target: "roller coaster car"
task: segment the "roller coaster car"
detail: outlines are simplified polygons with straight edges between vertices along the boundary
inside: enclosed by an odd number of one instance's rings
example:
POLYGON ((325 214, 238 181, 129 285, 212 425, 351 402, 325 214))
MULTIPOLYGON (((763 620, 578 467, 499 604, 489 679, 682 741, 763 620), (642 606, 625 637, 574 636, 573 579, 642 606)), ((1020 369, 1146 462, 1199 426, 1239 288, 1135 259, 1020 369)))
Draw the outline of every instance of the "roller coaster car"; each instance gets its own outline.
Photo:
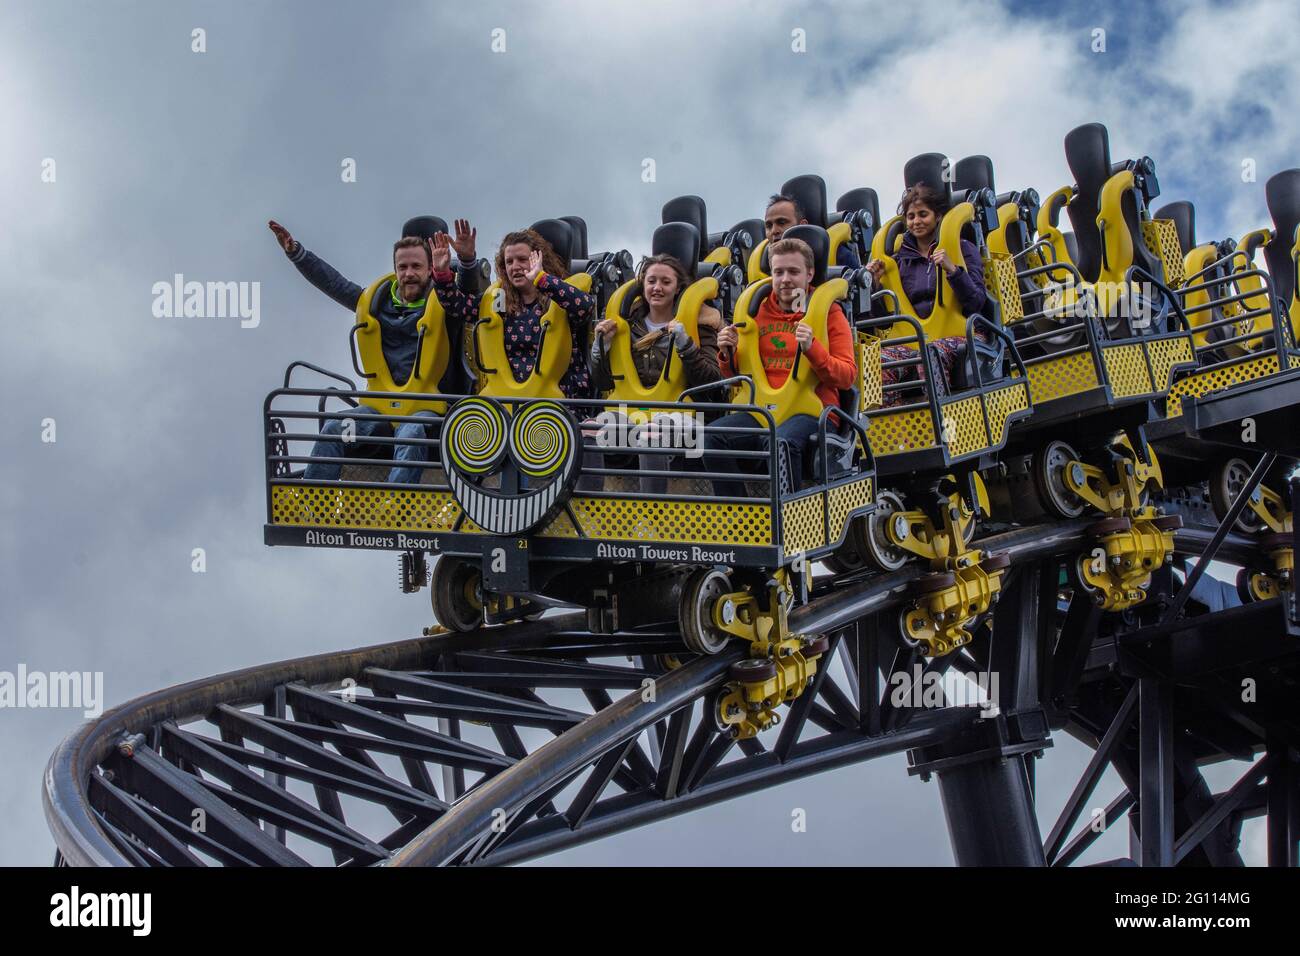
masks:
MULTIPOLYGON (((1067 158, 1081 185, 1056 192, 1040 205, 1033 191, 997 197, 997 228, 990 233, 987 282, 1024 360, 1034 414, 1030 421, 1015 430, 991 490, 999 510, 1021 520, 1039 515, 1076 516, 1086 509, 1086 498, 1068 493, 1073 462, 1087 470, 1137 467, 1156 477, 1143 427, 1154 415, 1152 403, 1165 397, 1178 371, 1194 367, 1194 345, 1185 316, 1165 278, 1181 281, 1184 267, 1176 221, 1150 219, 1145 207, 1157 191, 1150 159, 1110 164, 1105 127, 1092 124, 1074 130, 1066 138, 1067 158), (1080 244, 1079 267, 1055 223, 1063 206, 1071 215, 1080 244), (1074 444, 1044 440, 1044 432, 1058 433, 1068 423, 1074 444), (1127 448, 1133 459, 1116 460, 1114 448, 1127 448), (1127 440, 1117 447, 1113 437, 1122 431, 1127 440)), ((968 188, 992 189, 992 166, 986 157, 971 157, 958 164, 958 181, 968 188)), ((1117 472, 1106 482, 1111 490, 1123 486, 1117 472)))
MULTIPOLYGON (((1028 417, 1031 409, 1024 368, 1013 340, 1001 326, 997 296, 989 315, 963 316, 946 276, 941 276, 933 310, 926 319, 918 318, 904 290, 893 254, 902 238, 903 218, 896 215, 876 233, 872 255, 886 264, 875 301, 893 311, 857 322, 864 413, 869 422, 878 475, 892 487, 877 494, 877 508, 854 539, 865 562, 881 570, 897 570, 912 556, 927 558, 937 574, 974 573, 981 559, 968 547, 979 515, 989 515, 989 500, 978 470, 990 467, 1008 438, 1012 424, 1028 417), (946 389, 935 387, 943 379, 931 339, 960 337, 946 389), (919 367, 917 378, 880 385, 873 370, 919 367), (881 348, 909 348, 915 355, 881 363, 881 348), (920 400, 898 403, 906 392, 920 395, 920 400)), ((940 154, 926 154, 907 163, 904 179, 910 184, 924 181, 944 190, 956 201, 941 222, 939 244, 959 268, 965 268, 960 239, 965 237, 986 253, 985 229, 996 225, 992 191, 983 188, 952 193, 944 159, 940 154)), ((952 630, 947 639, 936 638, 928 643, 929 653, 945 653, 969 639, 952 630)), ((915 636, 916 617, 904 629, 915 636)))
MULTIPOLYGON (((1188 268, 1199 266, 1177 290, 1184 310, 1197 332, 1197 367, 1178 378, 1169 392, 1163 420, 1153 425, 1151 434, 1177 451, 1194 454, 1184 437, 1186 409, 1197 398, 1283 375, 1299 365, 1300 353, 1296 346, 1296 333, 1300 326, 1300 299, 1297 295, 1296 271, 1300 255, 1300 168, 1274 174, 1265 185, 1266 202, 1275 227, 1249 233, 1235 246, 1230 240, 1215 245, 1213 250, 1224 254, 1211 261, 1212 252, 1204 246, 1194 246, 1187 256, 1188 268), (1253 259, 1262 249, 1267 272, 1256 267, 1253 259)), ((1265 386, 1250 386, 1260 412, 1272 407, 1278 398, 1265 386)), ((1190 204, 1185 204, 1184 219, 1188 224, 1188 241, 1194 240, 1190 204)))
MULTIPOLYGON (((823 178, 815 173, 792 177, 781 186, 780 194, 793 197, 810 225, 819 227, 827 232, 830 242, 828 263, 836 269, 842 246, 855 249, 860 262, 865 262, 879 218, 879 203, 875 190, 865 187, 849 190, 837 200, 835 212, 828 211, 827 187, 823 178)), ((762 236, 748 256, 747 279, 751 284, 768 276, 767 239, 762 236)))
MULTIPOLYGON (((779 661, 777 683, 797 693, 793 661, 808 675, 818 646, 788 633, 784 623, 787 609, 807 593, 811 564, 843 544, 848 524, 873 506, 874 470, 855 394, 846 395, 836 417, 815 399, 816 376, 805 362, 786 391, 768 389, 765 374, 733 402, 704 402, 687 393, 665 402, 640 401, 641 408, 684 415, 748 411, 767 426, 769 447, 776 448, 774 409, 801 408, 811 395, 820 419, 808 485, 782 489, 781 455, 763 455, 766 474, 702 473, 700 478, 760 481, 770 490, 764 498, 731 498, 705 493, 663 494, 575 488, 586 458, 639 450, 621 433, 607 442, 585 417, 594 402, 520 394, 399 396, 446 409, 429 423, 446 487, 350 481, 309 481, 289 464, 316 461, 311 455, 290 455, 290 443, 314 440, 315 434, 287 432, 285 419, 327 419, 323 404, 332 397, 383 406, 392 396, 345 388, 291 388, 289 379, 266 399, 268 543, 402 551, 402 589, 416 590, 425 584, 428 554, 437 556, 430 582, 435 617, 446 628, 461 630, 528 617, 554 606, 584 606, 597 632, 677 619, 689 650, 713 654, 736 636, 779 661), (317 413, 292 407, 305 398, 318 402, 317 413)), ((852 309, 852 283, 839 276, 825 280, 809 308, 825 339, 825 311, 838 298, 852 309)), ((639 470, 590 466, 587 474, 603 481, 640 478, 639 470)), ((685 426, 667 446, 689 458, 700 433, 685 426)), ((817 248, 825 274, 826 234, 805 226, 817 248)), ((664 235, 695 238, 690 226, 668 230, 664 235)), ((749 675, 751 689, 770 680, 749 675)))

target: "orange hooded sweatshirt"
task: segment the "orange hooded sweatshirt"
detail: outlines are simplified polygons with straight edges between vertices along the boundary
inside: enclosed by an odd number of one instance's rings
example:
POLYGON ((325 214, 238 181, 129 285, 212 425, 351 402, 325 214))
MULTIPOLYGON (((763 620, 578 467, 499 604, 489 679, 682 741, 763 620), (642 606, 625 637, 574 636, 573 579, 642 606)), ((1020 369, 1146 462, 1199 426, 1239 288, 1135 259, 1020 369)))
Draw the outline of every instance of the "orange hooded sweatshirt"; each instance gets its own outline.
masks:
MULTIPOLYGON (((818 377, 817 395, 824 405, 839 406, 838 390, 854 387, 857 374, 853 336, 839 303, 831 303, 827 325, 829 349, 814 337, 811 346, 805 350, 803 361, 810 363, 818 377)), ((803 319, 803 314, 780 311, 775 294, 764 297, 756 316, 759 339, 760 357, 770 386, 779 388, 789 376, 797 349, 795 327, 803 319)), ((732 350, 720 352, 720 367, 724 378, 736 375, 732 350)))

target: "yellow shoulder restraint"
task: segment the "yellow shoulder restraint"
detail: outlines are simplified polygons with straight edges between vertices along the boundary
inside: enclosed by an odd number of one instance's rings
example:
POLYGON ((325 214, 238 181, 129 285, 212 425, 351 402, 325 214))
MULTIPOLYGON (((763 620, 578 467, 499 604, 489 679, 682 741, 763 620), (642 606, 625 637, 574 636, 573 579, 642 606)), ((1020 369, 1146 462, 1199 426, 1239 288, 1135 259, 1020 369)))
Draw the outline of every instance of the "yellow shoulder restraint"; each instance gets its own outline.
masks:
MULTIPOLYGON (((772 283, 769 278, 747 286, 737 303, 733 325, 737 333, 734 364, 738 374, 749 377, 754 385, 754 404, 768 408, 778 426, 799 413, 819 417, 824 405, 815 390, 820 381, 807 358, 796 352, 795 366, 780 387, 771 386, 762 363, 757 322, 749 314, 749 305, 755 294, 772 283)), ((802 321, 812 327, 814 337, 829 350, 828 317, 830 305, 848 295, 848 284, 843 278, 833 278, 826 281, 814 289, 802 321)), ((749 404, 749 388, 742 384, 733 391, 732 402, 736 404, 749 404)), ((750 412, 763 425, 766 421, 756 413, 750 412)))
MULTIPOLYGON (((1215 287, 1210 287, 1189 292, 1185 296, 1184 308, 1188 313, 1188 321, 1193 330, 1216 319, 1212 310, 1202 309, 1194 313, 1190 310, 1205 306, 1211 301, 1211 293, 1215 287)), ((1206 243, 1195 247, 1186 254, 1184 260, 1185 274, 1190 277, 1199 273, 1213 263, 1218 257, 1218 249, 1214 243, 1206 243)), ((1207 332, 1194 332, 1193 338, 1196 348, 1202 347, 1208 343, 1207 332)), ((1207 280, 1208 276, 1200 276, 1193 284, 1200 285, 1207 280)), ((1222 297, 1223 292, 1218 292, 1214 298, 1222 297)))
MULTIPOLYGON (((615 385, 605 400, 629 406, 644 402, 674 402, 688 386, 684 365, 672 346, 659 378, 653 386, 647 387, 642 384, 632 357, 630 325, 620 314, 622 304, 635 282, 630 280, 615 292, 606 308, 606 318, 613 320, 616 326, 614 336, 608 348, 610 369, 615 385)), ((719 294, 717 278, 707 277, 694 282, 682 293, 674 318, 683 325, 688 335, 699 344, 698 322, 700 310, 705 303, 719 294)), ((639 422, 649 418, 649 410, 628 407, 629 419, 639 422)), ((611 411, 616 410, 616 405, 607 405, 611 411)))
MULTIPOLYGON (((928 341, 953 336, 966 336, 966 318, 943 270, 939 270, 935 302, 928 318, 918 318, 928 341)), ((916 317, 916 312, 902 286, 901 275, 891 250, 886 250, 886 239, 894 223, 901 220, 902 216, 894 216, 878 231, 873 239, 872 258, 884 263, 884 272, 878 283, 878 287, 892 291, 898 298, 900 312, 916 317)), ((965 262, 960 245, 961 228, 975 219, 975 208, 970 202, 964 202, 957 205, 942 217, 939 226, 938 246, 947 252, 950 260, 960 269, 965 269, 965 262)), ((889 331, 888 337, 902 337, 914 335, 914 331, 908 323, 899 322, 889 331)))
MULTIPOLYGON (((450 348, 444 311, 433 288, 429 289, 424 312, 417 323, 418 339, 415 363, 407 380, 401 384, 394 382, 383 350, 380 322, 370 314, 372 301, 376 294, 387 294, 387 288, 396 276, 390 273, 371 284, 362 294, 357 303, 356 316, 362 327, 356 331, 357 347, 361 367, 367 375, 366 383, 368 391, 420 393, 436 393, 450 361, 450 348)), ((436 401, 377 399, 362 397, 358 402, 378 411, 395 415, 408 415, 420 410, 446 411, 446 402, 436 401)))
MULTIPOLYGON (((479 394, 494 397, 529 399, 564 397, 558 384, 568 370, 573 344, 567 313, 558 303, 552 302, 540 321, 543 337, 541 354, 537 357, 532 371, 523 382, 516 381, 506 354, 504 317, 495 309, 500 286, 499 280, 490 285, 480 300, 479 319, 474 331, 481 363, 482 387, 479 394)), ((590 291, 592 277, 586 273, 578 273, 563 281, 585 292, 590 291)))
POLYGON ((1042 202, 1037 215, 1036 232, 1039 240, 1046 240, 1053 248, 1057 262, 1073 264, 1063 233, 1053 220, 1054 215, 1059 219, 1059 211, 1053 212, 1054 207, 1058 201, 1062 203, 1061 208, 1065 208, 1074 197, 1073 186, 1064 186, 1047 196, 1042 202))

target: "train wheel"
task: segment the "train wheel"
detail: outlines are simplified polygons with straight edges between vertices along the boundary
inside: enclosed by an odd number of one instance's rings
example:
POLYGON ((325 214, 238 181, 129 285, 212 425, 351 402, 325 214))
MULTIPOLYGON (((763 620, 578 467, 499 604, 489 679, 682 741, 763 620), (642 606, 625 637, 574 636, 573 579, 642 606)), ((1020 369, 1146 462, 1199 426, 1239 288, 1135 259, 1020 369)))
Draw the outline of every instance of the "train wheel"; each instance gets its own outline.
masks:
POLYGON ((731 636, 715 626, 712 615, 714 605, 721 596, 731 591, 731 583, 726 575, 714 569, 701 568, 693 571, 686 577, 679 608, 679 624, 684 643, 691 651, 709 656, 723 651, 731 636))
POLYGON ((906 509, 900 496, 892 491, 884 490, 877 495, 876 509, 866 519, 854 522, 852 527, 857 533, 857 546, 868 562, 883 571, 895 571, 902 567, 909 558, 909 552, 893 544, 886 535, 888 524, 898 518, 906 509))
MULTIPOLYGON (((1222 520, 1244 488, 1253 468, 1244 460, 1239 458, 1230 458, 1221 462, 1216 468, 1209 482, 1209 489, 1212 506, 1217 517, 1222 520)), ((1258 515, 1247 506, 1239 516, 1232 529, 1242 533, 1253 535, 1263 530, 1264 524, 1258 515)))
POLYGON ((452 631, 459 632, 471 632, 483 626, 484 612, 480 570, 472 564, 462 559, 444 556, 435 561, 431 580, 431 602, 434 615, 440 624, 452 631))
POLYGON ((1236 586, 1238 595, 1243 604, 1272 599, 1279 596, 1278 589, 1274 580, 1267 575, 1249 568, 1240 568, 1236 577, 1236 586))
POLYGON ((866 518, 854 518, 845 534, 845 540, 835 552, 824 556, 820 559, 827 569, 837 574, 845 574, 855 572, 863 568, 866 562, 856 542, 862 532, 855 532, 855 526, 864 523, 866 518))
POLYGON ((1086 502, 1072 491, 1065 483, 1065 470, 1071 461, 1079 460, 1077 452, 1065 442, 1052 441, 1034 454, 1032 467, 1034 482, 1040 501, 1050 514, 1067 519, 1079 517, 1086 509, 1086 502))

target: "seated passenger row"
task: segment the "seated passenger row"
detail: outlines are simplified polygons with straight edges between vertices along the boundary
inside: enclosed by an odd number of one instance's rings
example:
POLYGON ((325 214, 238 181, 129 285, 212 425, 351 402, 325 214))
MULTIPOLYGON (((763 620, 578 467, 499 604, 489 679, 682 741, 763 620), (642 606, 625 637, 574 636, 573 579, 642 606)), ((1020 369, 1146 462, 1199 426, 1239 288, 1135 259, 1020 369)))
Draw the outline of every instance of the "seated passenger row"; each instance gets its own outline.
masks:
MULTIPOLYGON (((644 386, 658 381, 671 352, 680 359, 688 388, 761 372, 767 386, 778 390, 802 357, 817 377, 816 395, 823 406, 837 407, 840 393, 857 383, 854 334, 839 304, 830 303, 822 341, 804 319, 816 275, 813 249, 801 239, 784 237, 788 228, 808 222, 794 197, 778 194, 770 199, 765 217, 766 259, 772 279, 748 307, 754 322, 730 325, 712 305, 701 305, 691 334, 677 317, 678 302, 693 279, 694 265, 664 252, 645 259, 627 296, 631 362, 644 386)), ((393 249, 393 275, 386 287, 361 288, 301 244, 279 222, 268 223, 286 254, 308 281, 353 314, 368 296, 368 312, 378 323, 379 347, 391 384, 426 378, 425 392, 465 396, 477 391, 474 372, 468 367, 466 334, 478 317, 487 264, 477 258, 476 232, 467 220, 456 219, 454 239, 436 216, 409 220, 393 249), (419 358, 430 294, 442 305, 448 354, 429 362, 419 358), (422 369, 438 366, 437 377, 422 369)), ((553 303, 565 311, 573 336, 558 390, 568 399, 598 398, 614 386, 609 354, 617 322, 597 316, 597 297, 566 281, 569 265, 537 230, 525 229, 505 235, 495 257, 505 357, 515 382, 523 382, 534 372, 543 335, 543 317, 553 303)), ((898 208, 908 231, 892 254, 904 292, 920 319, 930 314, 942 268, 966 316, 982 312, 988 305, 979 253, 970 242, 961 239, 962 265, 958 266, 936 242, 946 209, 943 192, 922 182, 907 189, 898 208)), ((358 440, 378 435, 395 437, 389 483, 418 484, 427 461, 434 411, 416 411, 395 425, 382 414, 365 410, 325 421, 308 467, 305 480, 336 480, 358 440)), ((767 450, 767 432, 750 412, 737 412, 712 421, 705 434, 705 467, 710 471, 744 472, 733 452, 767 450)), ((786 489, 800 488, 805 448, 817 429, 819 408, 805 407, 776 422, 786 489)), ((925 377, 911 345, 882 349, 882 379, 887 383, 925 377)), ((943 379, 935 386, 942 395, 965 340, 952 336, 930 341, 943 379)), ((743 482, 717 481, 714 490, 724 497, 746 497, 743 482)), ((836 260, 848 269, 860 262, 851 245, 841 245, 836 260)), ((667 478, 642 479, 642 491, 663 492, 667 478)), ((639 467, 648 471, 663 468, 663 460, 643 454, 639 467)), ((873 258, 865 267, 877 281, 886 270, 883 261, 873 258)), ((601 467, 601 455, 588 452, 584 465, 601 467)), ((599 479, 584 478, 579 489, 599 488, 599 479)), ((898 403, 898 392, 886 390, 885 403, 898 403)), ((384 390, 371 373, 367 389, 384 390)))

